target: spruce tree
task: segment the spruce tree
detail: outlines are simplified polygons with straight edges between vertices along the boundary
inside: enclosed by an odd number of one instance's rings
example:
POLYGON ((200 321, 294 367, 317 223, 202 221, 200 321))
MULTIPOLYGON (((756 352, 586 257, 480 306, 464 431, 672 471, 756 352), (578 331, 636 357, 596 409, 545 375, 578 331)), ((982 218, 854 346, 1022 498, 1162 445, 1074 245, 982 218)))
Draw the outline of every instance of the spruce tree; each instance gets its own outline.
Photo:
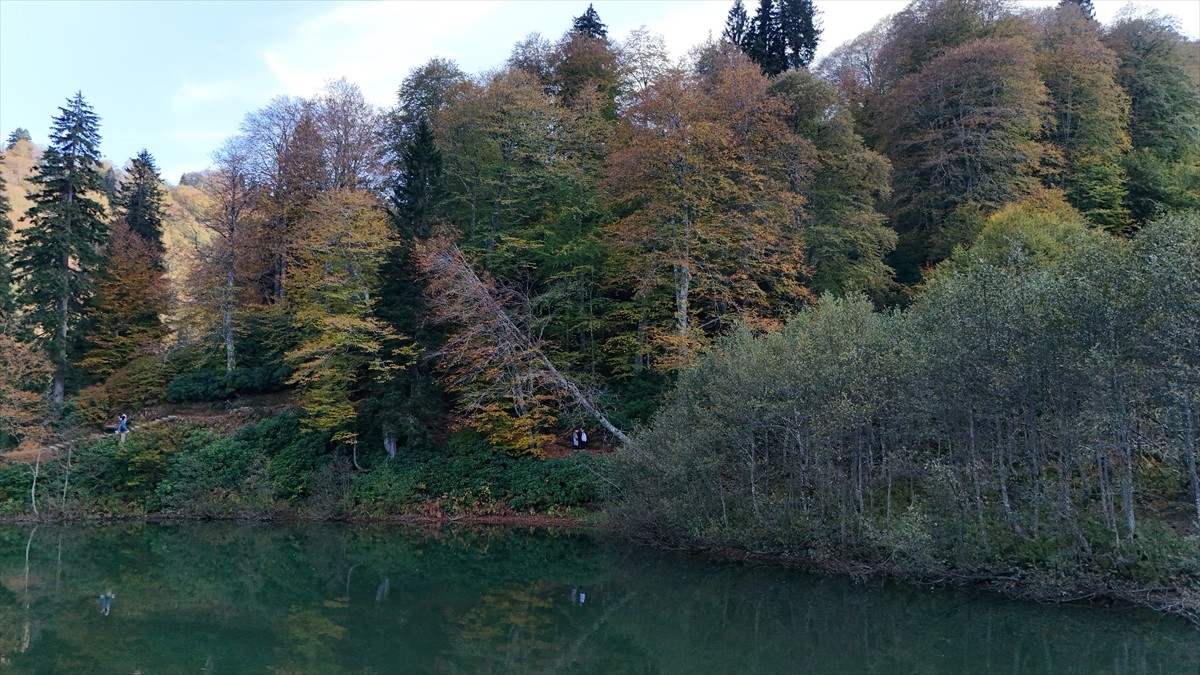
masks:
POLYGON ((117 215, 123 218, 133 233, 139 236, 156 250, 160 257, 166 251, 163 243, 164 193, 161 177, 150 153, 144 149, 131 160, 129 170, 125 180, 120 184, 115 200, 117 215))
POLYGON ((442 168, 442 158, 434 143, 434 136, 426 119, 421 118, 414 129, 412 138, 399 153, 402 167, 394 189, 394 201, 400 233, 406 238, 423 239, 429 237, 430 219, 439 194, 442 168))
POLYGON ((584 14, 574 18, 572 30, 577 33, 582 34, 594 39, 607 39, 607 26, 601 21, 591 3, 584 14))
POLYGON ((100 249, 108 234, 103 206, 95 198, 104 191, 99 152, 99 118, 78 92, 53 120, 49 146, 31 179, 35 189, 31 197, 34 203, 25 216, 32 223, 25 231, 15 262, 20 305, 28 309, 26 318, 39 337, 54 367, 53 398, 57 404, 63 401, 78 326, 85 303, 93 291, 93 274, 101 264, 100 249))
POLYGON ((742 0, 736 0, 728 14, 722 36, 739 47, 744 47, 750 30, 750 21, 742 0))
POLYGON ((779 28, 782 39, 786 46, 786 69, 807 68, 811 63, 815 55, 821 31, 816 22, 816 11, 813 5, 813 0, 781 0, 778 15, 779 28))
POLYGON ((747 56, 760 67, 764 74, 772 76, 787 70, 787 45, 779 21, 779 13, 776 8, 774 0, 760 0, 760 4, 747 34, 747 38, 742 47, 747 56))
POLYGON ((32 139, 30 133, 27 129, 19 127, 9 134, 6 144, 6 149, 12 149, 16 143, 23 140, 32 142, 32 139))

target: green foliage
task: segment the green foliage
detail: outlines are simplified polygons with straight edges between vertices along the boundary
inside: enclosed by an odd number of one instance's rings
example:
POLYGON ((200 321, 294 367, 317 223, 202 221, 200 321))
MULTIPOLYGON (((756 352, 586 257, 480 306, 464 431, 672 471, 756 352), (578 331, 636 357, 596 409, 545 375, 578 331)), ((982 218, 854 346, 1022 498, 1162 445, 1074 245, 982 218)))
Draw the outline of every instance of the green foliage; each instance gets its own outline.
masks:
POLYGON ((101 248, 109 232, 104 220, 105 208, 94 198, 103 189, 99 151, 99 118, 78 92, 52 121, 51 144, 44 154, 31 181, 35 186, 33 205, 26 216, 33 223, 24 231, 15 263, 19 285, 19 303, 26 308, 25 320, 34 331, 55 367, 53 398, 57 402, 63 402, 68 375, 77 347, 76 335, 101 262, 101 248))
POLYGON ((590 455, 578 454, 561 459, 543 460, 528 456, 515 458, 491 448, 476 432, 460 432, 450 439, 445 448, 404 453, 355 480, 353 493, 357 511, 373 515, 384 515, 400 511, 426 500, 440 500, 444 509, 484 510, 503 507, 524 511, 576 508, 595 503, 599 496, 598 471, 599 460, 590 455))
POLYGON ((31 142, 32 138, 29 131, 23 127, 19 127, 10 132, 6 142, 6 149, 12 149, 16 144, 18 142, 22 141, 31 142))
POLYGON ((874 207, 890 194, 890 165, 886 158, 865 148, 861 138, 856 134, 850 113, 839 100, 833 86, 805 70, 792 70, 772 80, 768 92, 785 101, 790 110, 789 123, 793 131, 812 142, 818 152, 810 184, 804 192, 807 199, 805 233, 810 248, 809 259, 815 271, 810 286, 814 292, 862 292, 879 298, 890 288, 892 271, 884 262, 884 257, 896 246, 896 233, 885 225, 886 217, 874 207))
POLYGON ((1105 41, 1121 61, 1115 79, 1132 100, 1129 131, 1134 151, 1128 156, 1125 167, 1129 177, 1128 206, 1135 219, 1144 222, 1167 210, 1200 207, 1200 83, 1188 73, 1189 60, 1194 61, 1187 53, 1187 40, 1170 20, 1154 12, 1143 15, 1127 17, 1117 22, 1106 32, 1105 41))
POLYGON ((121 184, 115 200, 116 215, 124 219, 130 230, 150 245, 158 254, 159 258, 150 264, 161 271, 163 267, 161 256, 165 251, 163 240, 163 222, 165 214, 164 198, 165 191, 153 157, 148 151, 143 150, 131 160, 126 178, 121 184))
POLYGON ((600 20, 598 13, 594 10, 593 6, 590 2, 588 8, 583 15, 573 18, 572 27, 573 31, 592 39, 602 39, 607 38, 607 25, 600 20))
POLYGON ((281 390, 289 373, 286 366, 277 364, 237 368, 227 373, 215 368, 201 368, 175 376, 166 386, 165 401, 176 403, 185 402, 217 401, 241 394, 268 393, 281 390))
POLYGON ((1200 325, 1200 213, 1183 213, 1152 223, 1127 244, 1094 229, 1057 193, 1043 193, 989 217, 970 247, 958 246, 930 277, 912 307, 901 313, 877 313, 865 299, 823 296, 818 307, 798 313, 783 330, 758 338, 746 330, 729 337, 695 368, 682 373, 672 396, 647 427, 613 458, 613 516, 647 536, 687 546, 738 546, 770 551, 853 558, 929 575, 952 570, 990 573, 1030 573, 1063 579, 1085 576, 1137 584, 1196 584, 1196 540, 1171 531, 1159 513, 1167 503, 1191 511, 1195 494, 1195 412, 1200 393, 1195 347, 1200 325))
MULTIPOLYGON (((991 211, 1035 192, 1044 161, 1054 153, 1040 141, 1044 130, 1050 127, 1047 91, 1037 75, 1033 51, 1022 40, 993 38, 978 40, 947 51, 927 63, 919 72, 900 81, 882 105, 879 123, 881 143, 895 170, 892 216, 896 230, 922 241, 936 236, 949 215, 970 200, 991 211)), ((936 262, 928 248, 926 262, 936 262)))

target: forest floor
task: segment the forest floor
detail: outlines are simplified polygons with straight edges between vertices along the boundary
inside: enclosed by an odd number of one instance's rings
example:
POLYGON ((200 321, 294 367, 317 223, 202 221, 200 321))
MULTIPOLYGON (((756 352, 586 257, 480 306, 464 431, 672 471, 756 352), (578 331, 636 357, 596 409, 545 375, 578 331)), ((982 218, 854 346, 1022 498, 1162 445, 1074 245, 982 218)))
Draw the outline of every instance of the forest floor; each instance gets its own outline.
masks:
MULTIPOLYGON (((130 435, 163 424, 182 421, 197 422, 224 433, 230 433, 237 427, 296 405, 288 394, 266 394, 240 397, 234 400, 222 402, 176 404, 162 403, 130 414, 128 424, 130 435)), ((31 464, 38 461, 47 462, 69 449, 115 432, 116 424, 115 418, 100 429, 83 430, 67 438, 53 437, 42 443, 26 442, 7 452, 0 453, 0 462, 23 463, 31 464)))

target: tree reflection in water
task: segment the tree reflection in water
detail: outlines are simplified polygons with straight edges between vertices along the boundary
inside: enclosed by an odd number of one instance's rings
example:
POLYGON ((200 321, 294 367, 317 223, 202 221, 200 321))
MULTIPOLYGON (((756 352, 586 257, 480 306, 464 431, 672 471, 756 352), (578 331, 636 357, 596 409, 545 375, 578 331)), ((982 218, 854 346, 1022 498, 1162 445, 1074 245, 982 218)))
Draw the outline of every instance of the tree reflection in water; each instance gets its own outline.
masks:
POLYGON ((134 524, 93 527, 0 527, 0 664, 13 672, 253 671, 316 672, 652 671, 657 672, 968 672, 1013 671, 1200 672, 1200 641, 1188 624, 1139 610, 1088 606, 1051 607, 1014 602, 986 594, 856 582, 790 570, 718 563, 613 543, 591 533, 554 530, 255 524, 134 524), (96 590, 113 588, 130 601, 106 617, 96 612, 96 590))

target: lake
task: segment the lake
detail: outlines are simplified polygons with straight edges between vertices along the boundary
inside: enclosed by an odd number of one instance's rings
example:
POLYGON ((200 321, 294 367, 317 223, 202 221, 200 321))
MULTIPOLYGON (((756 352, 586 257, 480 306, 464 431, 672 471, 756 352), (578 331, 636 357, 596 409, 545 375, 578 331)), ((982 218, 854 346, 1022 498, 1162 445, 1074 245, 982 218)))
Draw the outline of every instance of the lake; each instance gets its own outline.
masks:
POLYGON ((485 673, 489 672, 720 673, 1200 673, 1200 631, 1180 620, 1129 607, 1049 606, 1012 601, 990 594, 853 580, 787 569, 730 564, 621 544, 587 531, 518 528, 414 527, 379 525, 186 523, 61 526, 0 525, 0 673, 485 673))

